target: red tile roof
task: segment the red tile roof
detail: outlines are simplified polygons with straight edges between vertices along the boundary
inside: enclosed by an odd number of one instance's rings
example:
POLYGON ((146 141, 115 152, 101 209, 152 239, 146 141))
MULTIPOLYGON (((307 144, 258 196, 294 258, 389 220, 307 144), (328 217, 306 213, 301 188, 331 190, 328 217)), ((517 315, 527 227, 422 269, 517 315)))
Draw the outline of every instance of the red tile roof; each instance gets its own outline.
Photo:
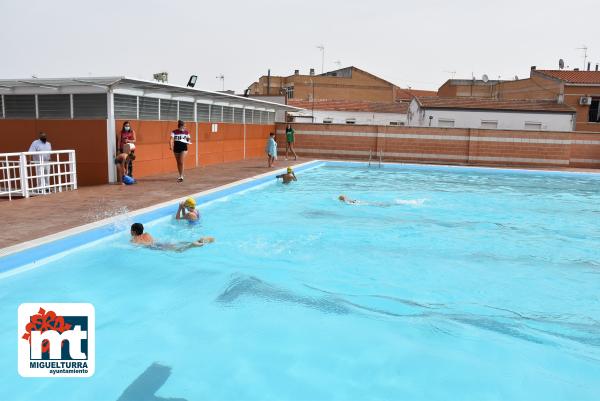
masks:
MULTIPOLYGON (((314 100, 314 110, 348 111, 387 113, 407 114, 408 103, 404 102, 394 102, 396 103, 386 102, 355 101, 345 100, 314 100)), ((308 100, 288 99, 288 105, 301 108, 309 109, 313 109, 313 102, 308 100)))
POLYGON ((600 71, 584 71, 562 70, 533 70, 534 73, 538 73, 558 79, 562 80, 568 83, 577 84, 581 84, 600 85, 600 71))
POLYGON ((560 104, 553 101, 535 100, 510 100, 482 98, 460 97, 447 98, 433 97, 420 97, 416 99, 423 108, 446 109, 459 109, 492 110, 521 111, 550 112, 575 113, 575 109, 565 104, 560 104))
POLYGON ((394 89, 395 100, 405 100, 410 101, 414 97, 426 97, 437 96, 437 91, 424 90, 414 89, 407 89, 396 87, 394 89))

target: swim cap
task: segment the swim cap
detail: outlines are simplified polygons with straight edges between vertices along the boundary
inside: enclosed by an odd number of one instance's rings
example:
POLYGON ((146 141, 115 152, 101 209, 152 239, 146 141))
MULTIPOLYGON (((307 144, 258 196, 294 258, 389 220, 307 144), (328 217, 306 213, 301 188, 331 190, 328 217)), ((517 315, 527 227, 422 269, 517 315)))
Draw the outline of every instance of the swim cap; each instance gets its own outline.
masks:
POLYGON ((291 167, 288 167, 287 169, 287 173, 292 173, 293 171, 291 167))
POLYGON ((195 208, 196 206, 196 202, 192 197, 188 197, 185 201, 184 206, 188 207, 189 208, 195 208))

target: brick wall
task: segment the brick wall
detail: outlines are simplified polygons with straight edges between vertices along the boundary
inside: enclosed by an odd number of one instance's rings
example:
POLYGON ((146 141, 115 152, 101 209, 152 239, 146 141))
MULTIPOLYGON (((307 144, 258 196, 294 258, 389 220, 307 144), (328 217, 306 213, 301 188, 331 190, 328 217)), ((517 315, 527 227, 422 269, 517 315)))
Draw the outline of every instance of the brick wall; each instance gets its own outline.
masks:
MULTIPOLYGON (((449 128, 432 128, 342 125, 322 124, 293 124, 296 134, 295 148, 300 155, 314 157, 368 160, 370 154, 377 160, 376 152, 382 152, 384 161, 501 166, 538 167, 577 167, 600 168, 600 133, 511 131, 449 128)), ((285 152, 285 126, 281 123, 277 127, 279 152, 285 152)))

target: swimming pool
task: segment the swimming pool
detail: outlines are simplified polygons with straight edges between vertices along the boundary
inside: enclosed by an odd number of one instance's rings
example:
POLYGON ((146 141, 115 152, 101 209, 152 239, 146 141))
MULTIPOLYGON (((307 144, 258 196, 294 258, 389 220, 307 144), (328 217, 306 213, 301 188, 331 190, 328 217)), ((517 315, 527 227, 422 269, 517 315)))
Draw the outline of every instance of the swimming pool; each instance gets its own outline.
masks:
MULTIPOLYGON (((600 177, 595 175, 421 166, 385 165, 381 168, 349 163, 329 163, 298 173, 299 182, 286 186, 271 181, 248 191, 217 198, 202 207, 202 225, 189 226, 165 217, 146 224, 148 231, 160 240, 187 241, 207 234, 216 237, 217 243, 178 254, 137 248, 128 243, 127 226, 133 221, 125 215, 116 227, 118 233, 30 270, 0 278, 0 400, 116 400, 145 371, 155 375, 158 397, 192 400, 367 400, 483 400, 598 400, 600 392, 600 177), (17 305, 31 301, 93 303, 96 311, 96 374, 88 379, 24 379, 17 375, 15 334, 17 305), (351 206, 336 200, 339 193, 361 201, 351 206)), ((156 213, 138 219, 155 219, 156 213)))

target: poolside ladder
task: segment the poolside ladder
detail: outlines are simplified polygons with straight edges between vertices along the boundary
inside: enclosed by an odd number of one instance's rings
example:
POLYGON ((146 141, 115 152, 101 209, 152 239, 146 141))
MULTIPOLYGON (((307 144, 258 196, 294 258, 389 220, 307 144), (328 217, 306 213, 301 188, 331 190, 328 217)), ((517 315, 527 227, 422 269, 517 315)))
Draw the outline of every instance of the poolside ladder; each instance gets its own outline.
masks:
POLYGON ((371 166, 372 154, 372 149, 369 149, 369 160, 368 164, 369 168, 371 166))

